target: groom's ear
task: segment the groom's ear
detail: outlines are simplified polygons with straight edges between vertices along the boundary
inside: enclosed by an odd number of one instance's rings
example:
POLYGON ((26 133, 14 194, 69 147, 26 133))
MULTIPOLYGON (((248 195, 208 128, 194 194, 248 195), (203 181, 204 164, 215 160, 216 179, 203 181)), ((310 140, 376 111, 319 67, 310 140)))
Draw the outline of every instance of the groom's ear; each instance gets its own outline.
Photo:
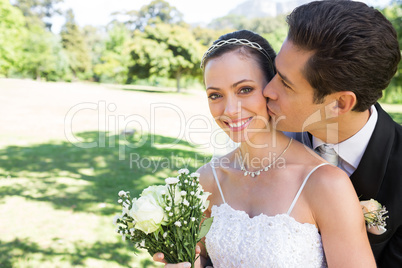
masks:
POLYGON ((356 94, 350 91, 343 91, 341 92, 337 92, 336 95, 337 102, 336 103, 336 107, 338 115, 346 114, 347 113, 353 109, 357 102, 356 94))

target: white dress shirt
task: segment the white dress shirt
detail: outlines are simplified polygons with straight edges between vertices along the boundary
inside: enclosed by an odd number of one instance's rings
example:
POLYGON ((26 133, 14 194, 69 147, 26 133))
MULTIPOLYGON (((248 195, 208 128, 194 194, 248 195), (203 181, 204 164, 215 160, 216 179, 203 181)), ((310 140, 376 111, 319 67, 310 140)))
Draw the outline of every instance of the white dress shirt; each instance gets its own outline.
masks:
MULTIPOLYGON (((376 109, 374 105, 370 107, 370 115, 369 119, 363 127, 356 134, 344 141, 337 144, 327 144, 332 147, 339 156, 338 161, 338 167, 345 171, 349 177, 356 170, 361 160, 366 149, 375 127, 378 118, 378 114, 376 109)), ((313 141, 313 148, 315 149, 324 143, 323 141, 313 136, 312 143, 313 141)))

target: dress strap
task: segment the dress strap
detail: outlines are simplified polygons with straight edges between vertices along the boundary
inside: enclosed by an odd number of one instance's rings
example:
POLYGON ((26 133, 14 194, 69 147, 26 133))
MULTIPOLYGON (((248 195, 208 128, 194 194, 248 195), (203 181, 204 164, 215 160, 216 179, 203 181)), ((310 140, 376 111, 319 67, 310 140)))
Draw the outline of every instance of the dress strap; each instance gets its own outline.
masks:
POLYGON ((287 215, 290 215, 304 187, 312 173, 320 167, 325 165, 329 165, 329 163, 322 163, 311 170, 309 174, 307 175, 299 189, 289 209, 287 213, 287 215))
POLYGON ((215 168, 211 162, 210 164, 211 168, 213 172, 214 177, 216 182, 222 198, 223 202, 226 203, 221 187, 217 176, 215 168))

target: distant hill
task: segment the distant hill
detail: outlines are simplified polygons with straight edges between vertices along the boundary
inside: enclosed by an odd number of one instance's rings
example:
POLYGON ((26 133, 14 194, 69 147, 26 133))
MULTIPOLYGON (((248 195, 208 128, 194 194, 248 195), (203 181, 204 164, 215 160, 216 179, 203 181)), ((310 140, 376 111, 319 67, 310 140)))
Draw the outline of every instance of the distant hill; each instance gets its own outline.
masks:
POLYGON ((249 18, 260 17, 276 17, 277 15, 290 13, 296 7, 306 3, 311 2, 311 0, 295 0, 283 1, 279 2, 272 0, 249 0, 240 4, 229 12, 229 14, 242 15, 249 18))

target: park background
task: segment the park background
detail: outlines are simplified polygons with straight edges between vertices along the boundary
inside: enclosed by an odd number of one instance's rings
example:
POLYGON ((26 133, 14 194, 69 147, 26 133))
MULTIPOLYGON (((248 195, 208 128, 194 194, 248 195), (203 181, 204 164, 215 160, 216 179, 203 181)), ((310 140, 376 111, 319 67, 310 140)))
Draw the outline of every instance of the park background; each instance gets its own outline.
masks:
MULTIPOLYGON (((135 250, 115 233, 112 219, 120 210, 117 200, 117 191, 130 190, 133 197, 150 184, 161 183, 178 169, 186 166, 193 171, 210 159, 213 152, 209 146, 211 132, 216 130, 209 113, 199 66, 202 55, 214 39, 224 33, 239 29, 248 29, 259 33, 270 41, 277 52, 286 36, 285 14, 248 17, 228 11, 236 8, 227 6, 226 15, 198 23, 185 21, 182 12, 168 1, 161 0, 149 1, 139 8, 112 12, 104 25, 82 25, 76 21, 74 9, 67 8, 63 0, 0 0, 0 228, 0 267, 156 267, 146 253, 135 250)), ((381 101, 382 105, 398 123, 402 123, 402 63, 381 101)), ((402 0, 394 0, 378 8, 395 26, 402 48, 402 0)), ((247 3, 241 10, 263 1, 254 0, 247 3)))

